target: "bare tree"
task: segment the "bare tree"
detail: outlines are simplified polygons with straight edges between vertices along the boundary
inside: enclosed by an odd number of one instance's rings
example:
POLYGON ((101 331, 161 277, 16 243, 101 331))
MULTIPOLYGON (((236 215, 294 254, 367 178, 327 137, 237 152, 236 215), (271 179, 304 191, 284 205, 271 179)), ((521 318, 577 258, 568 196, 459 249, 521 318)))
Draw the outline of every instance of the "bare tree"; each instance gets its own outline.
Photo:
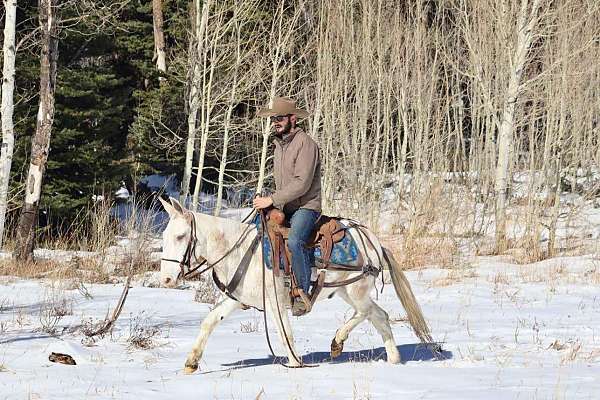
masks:
POLYGON ((198 144, 198 157, 196 167, 196 177, 191 205, 193 210, 197 208, 203 183, 205 161, 214 120, 220 116, 214 112, 219 104, 225 99, 228 92, 225 85, 221 84, 214 75, 218 68, 228 67, 232 51, 223 51, 221 43, 231 30, 235 20, 229 17, 236 5, 225 2, 221 2, 216 5, 211 21, 205 33, 205 40, 201 62, 202 80, 194 84, 201 84, 200 118, 199 129, 200 136, 198 144))
MULTIPOLYGON (((163 74, 165 74, 167 69, 166 58, 165 38, 164 37, 163 23, 162 0, 152 0, 153 24, 155 51, 155 57, 158 71, 163 74)), ((165 78, 161 76, 160 79, 162 82, 165 78)))
POLYGON ((14 255, 17 260, 22 261, 33 258, 34 234, 37 221, 43 176, 45 172, 49 149, 51 132, 54 116, 56 78, 57 70, 58 48, 57 24, 59 19, 56 11, 57 0, 40 0, 39 9, 40 16, 41 42, 40 95, 36 129, 32 142, 29 170, 27 178, 25 201, 20 214, 17 230, 17 246, 14 255))
POLYGON ((240 77, 240 67, 243 58, 251 58, 250 54, 253 50, 254 46, 241 49, 242 43, 241 30, 244 26, 243 19, 248 11, 247 9, 236 9, 234 13, 235 26, 233 35, 235 38, 235 57, 234 66, 232 70, 232 81, 226 114, 224 120, 223 134, 219 168, 217 196, 214 212, 214 216, 219 216, 221 211, 226 166, 228 162, 228 154, 230 143, 230 139, 232 124, 232 116, 234 108, 241 95, 244 88, 240 88, 240 82, 245 83, 247 87, 251 80, 249 76, 240 77))
POLYGON ((181 187, 181 200, 184 205, 189 194, 190 183, 192 174, 194 150, 196 146, 196 142, 198 119, 198 112, 200 107, 201 95, 200 87, 202 80, 201 57, 204 52, 205 33, 212 2, 212 0, 194 0, 193 37, 189 51, 189 63, 190 73, 188 97, 188 135, 186 145, 185 165, 181 187))
MULTIPOLYGON (((597 146, 597 112, 581 104, 598 104, 592 89, 599 76, 593 60, 597 35, 591 22, 598 13, 598 6, 585 0, 518 0, 449 0, 442 2, 407 1, 401 6, 390 0, 356 1, 334 0, 326 3, 310 0, 258 2, 258 14, 225 12, 233 2, 211 2, 199 47, 194 49, 190 98, 198 97, 190 117, 185 182, 197 175, 192 202, 197 204, 202 182, 208 181, 206 170, 218 171, 217 213, 226 187, 251 183, 261 191, 268 182, 270 124, 253 117, 255 107, 269 102, 274 96, 293 96, 313 113, 304 123, 321 148, 325 212, 333 212, 377 223, 379 199, 387 186, 394 185, 397 210, 408 235, 417 237, 440 227, 453 233, 458 215, 453 207, 465 207, 468 199, 470 233, 479 234, 493 228, 494 215, 498 215, 499 251, 510 232, 506 209, 528 236, 537 236, 545 224, 554 230, 561 208, 558 184, 567 171, 589 168, 600 156, 597 146), (258 38, 258 51, 235 60, 234 40, 222 40, 232 32, 231 18, 257 30, 247 37, 258 38), (535 178, 527 182, 527 207, 508 201, 514 173, 530 170, 535 178), (558 39, 574 33, 587 39, 557 55, 558 39), (552 215, 545 215, 534 195, 544 189, 552 192, 552 215), (576 77, 571 78, 572 62, 556 60, 566 54, 585 58, 576 77), (565 24, 556 19, 568 10, 582 10, 565 24), (204 157, 219 162, 217 168, 205 162, 204 157), (563 81, 557 81, 557 73, 565 74, 563 81)), ((201 27, 205 3, 197 3, 196 27, 201 27)))
POLYGON ((14 146, 14 125, 13 121, 14 105, 15 67, 16 49, 15 38, 16 16, 17 0, 4 0, 5 16, 3 51, 2 97, 1 102, 2 146, 0 158, 0 249, 2 248, 8 199, 8 191, 14 146))
POLYGON ((538 21, 538 13, 540 5, 540 0, 521 0, 517 23, 517 41, 513 56, 508 86, 506 93, 498 136, 498 157, 495 180, 496 204, 496 243, 497 251, 503 251, 506 247, 506 212, 509 182, 509 164, 513 147, 513 135, 515 128, 514 116, 517 99, 522 88, 521 80, 534 34, 534 30, 538 21))

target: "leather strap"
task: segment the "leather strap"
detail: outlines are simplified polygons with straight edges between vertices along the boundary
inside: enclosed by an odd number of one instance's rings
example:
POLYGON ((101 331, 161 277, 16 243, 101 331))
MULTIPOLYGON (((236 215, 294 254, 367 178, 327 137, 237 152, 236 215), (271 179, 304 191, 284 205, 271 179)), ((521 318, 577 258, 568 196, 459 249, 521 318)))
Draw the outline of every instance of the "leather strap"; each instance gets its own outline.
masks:
MULTIPOLYGON (((230 294, 234 292, 239 285, 248 268, 250 261, 253 256, 258 244, 260 240, 260 235, 257 235, 253 240, 250 246, 246 251, 239 264, 232 278, 229 283, 225 286, 223 290, 219 287, 225 294, 230 294)), ((213 278, 216 276, 213 269, 213 278)), ((217 282, 215 279, 215 283, 217 282)))
POLYGON ((242 309, 246 310, 250 308, 253 308, 257 310, 262 312, 263 310, 257 307, 251 306, 245 305, 247 304, 242 303, 235 297, 230 293, 226 292, 227 288, 226 287, 219 279, 214 269, 213 268, 212 274, 213 280, 215 283, 218 289, 222 292, 228 297, 240 303, 242 307, 242 309))
POLYGON ((273 232, 268 232, 269 237, 271 246, 271 256, 273 271, 276 277, 280 277, 280 267, 281 269, 280 260, 281 260, 280 256, 281 254, 280 243, 278 239, 278 235, 273 232))
POLYGON ((329 288, 334 287, 339 287, 349 285, 358 281, 371 274, 364 272, 363 273, 353 278, 348 279, 343 281, 333 282, 327 282, 323 284, 323 287, 329 288))
POLYGON ((281 251, 283 254, 284 272, 285 276, 290 276, 292 273, 289 257, 286 251, 286 245, 284 241, 283 237, 280 233, 276 236, 279 243, 278 247, 281 255, 281 251))
POLYGON ((323 287, 325 278, 325 271, 321 271, 318 276, 314 287, 313 288, 312 292, 310 294, 311 307, 313 306, 315 302, 323 287))

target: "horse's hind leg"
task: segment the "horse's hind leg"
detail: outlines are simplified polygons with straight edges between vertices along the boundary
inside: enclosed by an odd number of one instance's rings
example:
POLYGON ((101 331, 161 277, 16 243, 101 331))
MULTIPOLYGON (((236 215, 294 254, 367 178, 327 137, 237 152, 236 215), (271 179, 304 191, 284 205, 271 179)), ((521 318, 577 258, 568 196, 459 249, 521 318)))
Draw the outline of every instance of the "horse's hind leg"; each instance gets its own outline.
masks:
POLYGON ((345 288, 341 288, 336 293, 347 303, 355 309, 354 315, 349 320, 345 322, 343 326, 338 329, 334 338, 331 343, 331 358, 333 359, 337 357, 342 353, 344 341, 346 340, 353 329, 367 318, 367 315, 359 311, 347 294, 345 288))
POLYGON ((381 336, 383 340, 387 355, 388 362, 395 364, 401 361, 400 353, 398 352, 389 321, 389 316, 383 309, 372 300, 369 294, 371 287, 366 286, 368 281, 364 280, 352 285, 347 288, 347 294, 351 303, 358 312, 365 315, 367 319, 371 322, 381 336))
POLYGON ((227 297, 225 299, 218 303, 214 309, 208 313, 208 314, 201 323, 200 332, 194 344, 192 349, 187 358, 184 371, 186 373, 192 373, 197 370, 199 361, 202 356, 208 338, 219 322, 229 315, 233 311, 240 308, 241 304, 235 300, 227 297))
POLYGON ((370 298, 369 299, 372 304, 371 309, 368 319, 374 326, 382 337, 383 339, 386 350, 388 362, 395 364, 399 363, 401 361, 401 357, 396 345, 389 321, 389 317, 386 311, 384 310, 370 298))

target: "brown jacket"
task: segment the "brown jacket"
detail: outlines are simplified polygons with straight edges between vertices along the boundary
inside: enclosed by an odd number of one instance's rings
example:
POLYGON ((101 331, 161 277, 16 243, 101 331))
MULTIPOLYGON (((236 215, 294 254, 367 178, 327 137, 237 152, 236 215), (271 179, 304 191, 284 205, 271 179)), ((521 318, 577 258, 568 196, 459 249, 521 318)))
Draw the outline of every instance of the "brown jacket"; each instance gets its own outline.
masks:
POLYGON ((271 197, 275 206, 281 209, 292 209, 305 208, 321 212, 321 178, 319 149, 315 141, 301 129, 297 127, 286 139, 275 138, 274 165, 274 174, 276 190, 271 197))

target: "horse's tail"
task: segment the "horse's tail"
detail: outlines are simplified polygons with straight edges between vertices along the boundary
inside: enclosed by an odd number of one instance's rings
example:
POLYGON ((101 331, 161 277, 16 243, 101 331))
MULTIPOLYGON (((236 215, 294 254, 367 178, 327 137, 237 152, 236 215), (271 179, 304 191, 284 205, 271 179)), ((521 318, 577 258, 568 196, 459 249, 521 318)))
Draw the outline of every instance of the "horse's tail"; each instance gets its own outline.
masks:
POLYGON ((391 252, 387 248, 382 248, 384 258, 388 264, 390 273, 395 290, 407 314, 408 320, 416 335, 422 343, 434 343, 430 330, 414 295, 411 288, 410 284, 401 269, 399 264, 394 258, 391 252))

